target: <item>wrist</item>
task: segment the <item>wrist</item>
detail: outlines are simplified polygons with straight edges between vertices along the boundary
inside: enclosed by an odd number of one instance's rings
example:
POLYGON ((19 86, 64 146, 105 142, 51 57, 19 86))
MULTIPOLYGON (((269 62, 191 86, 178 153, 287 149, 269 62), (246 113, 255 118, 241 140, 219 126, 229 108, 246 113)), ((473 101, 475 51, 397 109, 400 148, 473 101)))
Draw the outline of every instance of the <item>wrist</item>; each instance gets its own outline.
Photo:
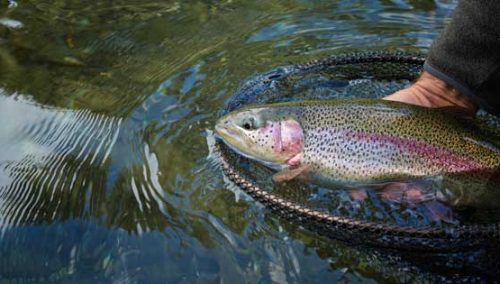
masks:
POLYGON ((417 98, 422 102, 422 106, 431 107, 459 107, 465 109, 469 112, 474 113, 477 111, 477 106, 467 97, 463 95, 455 88, 449 84, 427 72, 424 71, 417 81, 410 87, 416 95, 417 98))

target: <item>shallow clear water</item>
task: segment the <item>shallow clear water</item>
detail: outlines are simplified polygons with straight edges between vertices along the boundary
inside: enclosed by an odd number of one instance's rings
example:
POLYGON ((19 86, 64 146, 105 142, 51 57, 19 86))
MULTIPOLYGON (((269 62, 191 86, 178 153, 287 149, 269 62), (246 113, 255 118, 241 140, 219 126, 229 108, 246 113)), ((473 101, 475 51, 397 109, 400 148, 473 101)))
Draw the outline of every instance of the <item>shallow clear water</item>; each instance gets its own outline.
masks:
POLYGON ((76 1, 2 1, 0 8, 0 280, 130 282, 154 283, 159 282, 251 282, 378 282, 421 279, 414 270, 388 266, 380 253, 321 238, 274 216, 243 195, 234 192, 209 154, 206 137, 223 105, 245 79, 277 66, 355 50, 387 50, 426 51, 456 5, 455 1, 300 1, 118 1, 97 3, 76 1))

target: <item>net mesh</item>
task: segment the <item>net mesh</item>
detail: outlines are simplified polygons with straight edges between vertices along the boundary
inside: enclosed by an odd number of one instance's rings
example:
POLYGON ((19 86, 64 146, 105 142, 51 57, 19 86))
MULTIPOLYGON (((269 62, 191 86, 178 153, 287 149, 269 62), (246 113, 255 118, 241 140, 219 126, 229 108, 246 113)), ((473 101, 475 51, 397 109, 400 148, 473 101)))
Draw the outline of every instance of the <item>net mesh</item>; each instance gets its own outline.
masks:
MULTIPOLYGON (((488 218, 488 223, 473 212, 456 212, 441 204, 434 203, 430 206, 424 202, 418 205, 409 206, 403 202, 383 200, 377 192, 369 192, 369 196, 362 201, 353 199, 349 192, 342 188, 334 190, 297 182, 289 182, 282 184, 275 184, 271 181, 272 171, 257 163, 236 154, 218 140, 215 145, 225 175, 242 190, 277 214, 324 236, 355 243, 402 249, 433 251, 454 251, 494 245, 499 236, 500 223, 494 218, 488 218), (441 217, 435 219, 437 213, 441 217)), ((246 105, 309 99, 329 99, 341 97, 358 97, 379 98, 407 86, 421 71, 425 59, 423 55, 383 52, 370 52, 337 55, 305 63, 276 68, 264 74, 255 76, 242 85, 221 111, 221 115, 246 105)), ((419 181, 419 187, 427 190, 430 196, 434 195, 436 186, 431 180, 419 181)))

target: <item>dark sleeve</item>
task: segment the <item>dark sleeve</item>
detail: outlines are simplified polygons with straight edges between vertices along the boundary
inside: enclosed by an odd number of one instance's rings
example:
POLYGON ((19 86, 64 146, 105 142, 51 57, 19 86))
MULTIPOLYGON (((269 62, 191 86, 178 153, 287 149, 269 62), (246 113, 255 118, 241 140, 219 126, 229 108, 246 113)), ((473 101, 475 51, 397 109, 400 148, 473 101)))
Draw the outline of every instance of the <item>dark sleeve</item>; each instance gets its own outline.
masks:
POLYGON ((461 0, 453 14, 452 19, 438 38, 433 42, 423 69, 453 86, 463 94, 469 97, 480 107, 493 114, 500 115, 500 0, 461 0))

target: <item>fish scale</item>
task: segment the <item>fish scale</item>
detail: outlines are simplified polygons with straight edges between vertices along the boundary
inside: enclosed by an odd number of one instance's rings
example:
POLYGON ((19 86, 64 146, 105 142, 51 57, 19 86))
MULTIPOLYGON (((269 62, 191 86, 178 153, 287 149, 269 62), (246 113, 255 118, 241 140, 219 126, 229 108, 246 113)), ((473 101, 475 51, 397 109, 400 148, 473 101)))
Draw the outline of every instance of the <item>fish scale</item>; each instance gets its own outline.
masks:
POLYGON ((425 109, 398 104, 377 101, 370 105, 358 106, 359 102, 324 104, 305 108, 298 118, 302 123, 305 135, 305 142, 303 162, 313 166, 314 171, 343 183, 375 183, 413 176, 436 175, 448 172, 479 170, 499 166, 499 157, 494 152, 479 145, 463 139, 463 137, 475 137, 475 133, 464 127, 453 118, 442 114, 435 110, 425 109))
MULTIPOLYGON (((333 184, 337 185, 356 186, 408 180, 424 177, 443 177, 452 176, 454 183, 446 182, 442 186, 447 192, 451 192, 455 203, 498 206, 500 199, 494 188, 499 186, 500 153, 496 147, 489 143, 486 136, 475 128, 472 120, 465 120, 442 110, 425 108, 395 102, 372 99, 350 99, 342 100, 291 102, 250 107, 235 111, 222 118, 220 123, 230 121, 234 126, 233 135, 246 136, 245 132, 237 133, 238 126, 235 122, 251 117, 264 125, 286 121, 297 121, 303 132, 303 148, 293 159, 300 157, 300 165, 309 168, 301 176, 314 183, 325 185, 333 184)), ((286 158, 268 148, 264 148, 241 137, 237 139, 226 137, 222 133, 221 138, 233 148, 250 157, 276 169, 294 169, 287 162, 293 156, 288 152, 286 158)), ((270 143, 272 138, 261 138, 270 143)), ((249 130, 252 136, 257 134, 249 130)))

